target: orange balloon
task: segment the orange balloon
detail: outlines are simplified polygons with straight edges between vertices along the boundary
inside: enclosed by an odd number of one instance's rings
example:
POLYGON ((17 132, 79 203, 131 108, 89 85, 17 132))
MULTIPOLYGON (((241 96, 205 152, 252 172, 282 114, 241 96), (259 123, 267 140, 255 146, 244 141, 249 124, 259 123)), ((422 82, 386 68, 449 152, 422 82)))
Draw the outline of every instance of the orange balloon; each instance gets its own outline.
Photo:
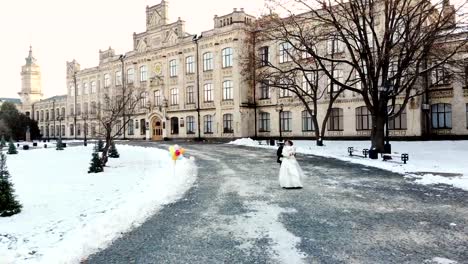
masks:
POLYGON ((180 153, 183 155, 185 153, 185 149, 184 148, 180 148, 180 153))

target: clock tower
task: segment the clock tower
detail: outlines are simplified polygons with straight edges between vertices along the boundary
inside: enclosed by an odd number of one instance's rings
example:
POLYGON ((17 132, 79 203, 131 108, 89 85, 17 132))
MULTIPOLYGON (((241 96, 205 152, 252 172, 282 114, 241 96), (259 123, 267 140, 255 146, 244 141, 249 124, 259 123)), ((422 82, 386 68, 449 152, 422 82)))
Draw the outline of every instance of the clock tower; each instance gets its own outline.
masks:
POLYGON ((21 92, 17 93, 20 95, 23 106, 27 106, 32 104, 42 99, 43 93, 42 95, 41 73, 39 65, 36 64, 36 60, 33 56, 32 51, 32 47, 30 46, 29 54, 27 58, 25 58, 26 64, 22 66, 21 76, 22 82, 22 87, 21 92))

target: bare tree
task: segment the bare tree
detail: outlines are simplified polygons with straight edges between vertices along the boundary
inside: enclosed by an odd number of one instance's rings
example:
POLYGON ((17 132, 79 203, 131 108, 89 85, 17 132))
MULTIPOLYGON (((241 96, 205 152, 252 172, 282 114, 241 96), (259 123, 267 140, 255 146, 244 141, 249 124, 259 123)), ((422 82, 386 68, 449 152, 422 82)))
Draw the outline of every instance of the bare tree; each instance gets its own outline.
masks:
MULTIPOLYGON (((317 145, 321 145, 326 131, 326 125, 334 103, 343 92, 345 88, 330 82, 324 87, 320 85, 324 80, 325 74, 317 62, 307 51, 307 47, 317 50, 320 37, 311 30, 302 30, 294 24, 292 24, 290 19, 284 19, 274 15, 268 15, 258 20, 254 31, 255 41, 260 48, 260 53, 254 56, 256 72, 254 73, 256 81, 262 85, 276 88, 279 90, 280 96, 291 93, 295 96, 304 107, 312 119, 313 127, 317 141, 317 145), (260 46, 270 43, 279 44, 280 56, 279 63, 274 63, 260 46), (327 108, 323 117, 319 118, 318 103, 326 100, 327 108), (308 46, 303 45, 306 41, 308 46), (319 126, 320 118, 322 121, 319 126)), ((339 64, 339 63, 330 64, 332 75, 339 64)), ((354 81, 351 74, 347 74, 346 83, 354 81)))
POLYGON ((101 125, 101 131, 98 131, 98 135, 105 138, 105 144, 101 159, 102 164, 105 166, 108 159, 108 154, 112 141, 122 134, 123 130, 132 119, 130 118, 136 113, 138 104, 142 98, 143 91, 126 85, 119 89, 114 89, 114 94, 105 93, 104 96, 103 101, 99 104, 97 118, 101 125))
POLYGON ((273 19, 270 27, 286 33, 283 37, 296 50, 305 52, 314 62, 320 72, 334 84, 344 89, 355 92, 361 96, 372 117, 372 125, 371 132, 372 148, 380 152, 384 151, 384 131, 386 119, 400 115, 410 100, 425 93, 424 82, 433 71, 441 67, 454 71, 454 56, 468 45, 466 31, 461 31, 456 27, 455 16, 462 6, 456 8, 450 5, 448 0, 429 1, 423 0, 352 0, 348 1, 314 0, 294 0, 294 7, 277 0, 268 0, 269 4, 279 12, 287 12, 289 17, 281 19, 273 19), (349 74, 347 79, 333 73, 338 66, 349 74), (293 14, 298 10, 305 11, 300 14, 293 14), (395 108, 396 103, 401 104, 401 108, 395 108))

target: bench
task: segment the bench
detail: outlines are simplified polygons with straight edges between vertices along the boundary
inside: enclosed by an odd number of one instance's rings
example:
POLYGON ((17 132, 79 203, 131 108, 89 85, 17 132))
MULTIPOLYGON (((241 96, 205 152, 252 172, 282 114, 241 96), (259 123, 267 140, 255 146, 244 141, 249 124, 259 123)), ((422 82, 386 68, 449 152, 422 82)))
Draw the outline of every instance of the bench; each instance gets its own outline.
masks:
POLYGON ((356 149, 353 147, 348 147, 348 152, 350 156, 357 156, 367 158, 369 153, 369 150, 368 149, 364 149, 360 150, 356 149), (362 155, 357 155, 354 153, 362 153, 362 155))
POLYGON ((393 160, 393 158, 400 158, 403 163, 406 164, 409 159, 409 154, 405 153, 400 154, 382 153, 381 154, 382 160, 384 161, 393 160))

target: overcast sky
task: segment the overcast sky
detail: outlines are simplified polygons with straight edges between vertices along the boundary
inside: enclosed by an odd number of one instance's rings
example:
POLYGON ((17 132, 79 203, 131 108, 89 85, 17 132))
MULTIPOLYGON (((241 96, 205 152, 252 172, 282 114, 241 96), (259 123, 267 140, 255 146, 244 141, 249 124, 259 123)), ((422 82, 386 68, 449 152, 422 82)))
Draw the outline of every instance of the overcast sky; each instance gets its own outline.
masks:
MULTIPOLYGON (((146 27, 145 6, 158 4, 160 0, 22 0, 3 2, 0 18, 0 59, 0 76, 1 82, 0 97, 16 97, 21 88, 21 66, 25 63, 30 43, 33 48, 33 53, 41 68, 43 92, 46 97, 66 93, 65 79, 66 67, 66 62, 75 59, 85 68, 97 66, 99 58, 98 49, 107 49, 110 45, 118 53, 133 50, 133 32, 144 32, 146 27)), ((244 7, 247 13, 258 15, 264 11, 264 0, 169 0, 169 14, 170 22, 174 22, 179 17, 186 21, 186 31, 193 34, 213 28, 213 18, 215 14, 221 15, 229 13, 235 8, 244 7)))
MULTIPOLYGON (((30 43, 33 47, 33 52, 42 70, 42 80, 43 92, 46 97, 66 93, 65 75, 66 69, 66 61, 77 60, 83 68, 98 66, 99 49, 105 50, 110 46, 115 49, 116 53, 122 53, 133 48, 133 32, 143 32, 145 28, 145 6, 158 4, 161 0, 20 0, 3 2, 0 18, 0 59, 0 97, 16 97, 21 88, 21 80, 20 76, 21 66, 25 63, 30 43)), ((257 16, 266 12, 263 0, 169 0, 169 14, 170 22, 176 21, 179 16, 186 21, 186 31, 190 33, 198 33, 212 28, 214 14, 223 15, 231 12, 233 8, 245 8, 246 12, 257 16)), ((466 0, 452 0, 452 2, 465 2, 466 0)))

